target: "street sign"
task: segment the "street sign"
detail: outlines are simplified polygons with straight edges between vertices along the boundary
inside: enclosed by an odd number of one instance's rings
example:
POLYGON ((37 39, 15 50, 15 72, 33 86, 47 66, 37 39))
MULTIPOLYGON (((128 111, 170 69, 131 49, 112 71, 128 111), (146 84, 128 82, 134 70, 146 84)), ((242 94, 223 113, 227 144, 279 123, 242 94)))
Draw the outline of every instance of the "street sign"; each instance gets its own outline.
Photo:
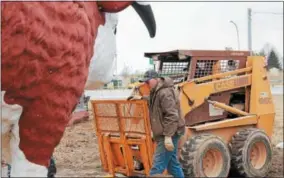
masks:
POLYGON ((149 63, 150 65, 154 65, 154 63, 152 58, 149 58, 149 63))

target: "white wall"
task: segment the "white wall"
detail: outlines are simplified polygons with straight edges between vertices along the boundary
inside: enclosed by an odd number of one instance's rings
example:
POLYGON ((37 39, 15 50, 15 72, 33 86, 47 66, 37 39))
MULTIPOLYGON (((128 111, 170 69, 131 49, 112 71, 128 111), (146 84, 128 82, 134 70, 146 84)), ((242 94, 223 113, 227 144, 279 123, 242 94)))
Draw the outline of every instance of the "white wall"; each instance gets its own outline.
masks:
POLYGON ((273 87, 271 87, 271 91, 273 95, 276 95, 283 94, 283 85, 276 85, 273 87))
POLYGON ((102 99, 125 99, 130 96, 131 96, 133 90, 129 89, 119 89, 115 90, 86 90, 85 93, 86 96, 91 96, 91 99, 97 99, 95 100, 102 99))
MULTIPOLYGON (((130 96, 131 96, 132 92, 132 90, 130 89, 119 89, 115 90, 86 90, 85 93, 86 96, 91 96, 91 99, 125 99, 130 96)), ((271 87, 271 90, 272 94, 276 95, 277 94, 283 94, 283 87, 282 85, 278 85, 278 86, 271 87)))

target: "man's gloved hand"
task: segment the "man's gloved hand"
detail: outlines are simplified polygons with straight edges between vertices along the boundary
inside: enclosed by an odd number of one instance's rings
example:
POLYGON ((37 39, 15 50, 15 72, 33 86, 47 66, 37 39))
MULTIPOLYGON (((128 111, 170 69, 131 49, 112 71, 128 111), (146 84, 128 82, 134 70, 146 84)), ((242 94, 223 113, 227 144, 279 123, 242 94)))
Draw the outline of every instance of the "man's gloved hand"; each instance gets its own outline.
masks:
POLYGON ((131 96, 126 99, 128 100, 138 100, 142 99, 142 96, 136 95, 132 96, 131 96))
POLYGON ((165 141, 164 142, 165 146, 168 151, 173 151, 174 149, 174 145, 172 141, 172 138, 170 137, 165 136, 165 141))

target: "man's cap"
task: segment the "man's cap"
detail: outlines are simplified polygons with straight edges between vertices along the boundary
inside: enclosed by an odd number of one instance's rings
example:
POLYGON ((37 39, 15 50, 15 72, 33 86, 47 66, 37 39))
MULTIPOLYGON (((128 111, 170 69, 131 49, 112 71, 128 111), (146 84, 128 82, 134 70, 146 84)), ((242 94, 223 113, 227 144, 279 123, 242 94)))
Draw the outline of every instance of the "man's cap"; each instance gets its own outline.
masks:
POLYGON ((145 72, 143 79, 139 80, 139 82, 145 82, 149 80, 154 78, 158 78, 158 73, 154 70, 149 70, 145 72))

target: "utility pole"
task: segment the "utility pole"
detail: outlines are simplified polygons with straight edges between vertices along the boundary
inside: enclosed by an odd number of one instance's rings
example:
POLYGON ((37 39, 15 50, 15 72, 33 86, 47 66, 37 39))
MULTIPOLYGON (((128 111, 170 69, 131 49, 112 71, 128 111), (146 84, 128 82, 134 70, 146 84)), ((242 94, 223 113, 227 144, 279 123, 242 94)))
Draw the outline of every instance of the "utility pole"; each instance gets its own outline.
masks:
POLYGON ((117 65, 117 53, 115 53, 115 76, 119 75, 118 74, 117 65))
POLYGON ((248 48, 250 52, 250 55, 252 55, 252 27, 251 29, 252 23, 252 16, 251 18, 252 14, 251 8, 248 8, 248 48))
MULTIPOLYGON (((252 55, 252 16, 252 12, 251 8, 248 8, 248 48, 250 52, 250 55, 252 55)), ((263 14, 279 15, 283 16, 283 11, 282 13, 274 12, 256 12, 254 11, 253 13, 256 14, 256 13, 263 14)))

